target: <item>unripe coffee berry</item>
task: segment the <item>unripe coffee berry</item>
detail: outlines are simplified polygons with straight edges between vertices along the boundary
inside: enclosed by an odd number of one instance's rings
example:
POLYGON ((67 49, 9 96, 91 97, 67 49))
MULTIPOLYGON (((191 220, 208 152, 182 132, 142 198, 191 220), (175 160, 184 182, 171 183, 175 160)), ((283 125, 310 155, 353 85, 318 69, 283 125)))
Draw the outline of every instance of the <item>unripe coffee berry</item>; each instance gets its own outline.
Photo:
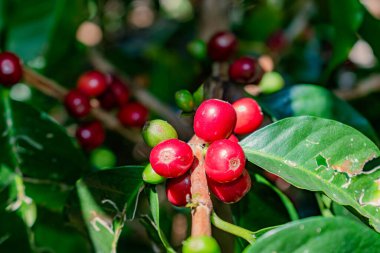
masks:
POLYGON ((118 114, 118 118, 123 125, 129 127, 142 127, 145 123, 147 121, 149 112, 148 111, 142 104, 135 102, 130 102, 123 106, 120 110, 118 114))
POLYGON ((212 36, 212 37, 208 43, 208 54, 211 59, 215 61, 226 61, 235 53, 237 46, 237 40, 234 34, 230 32, 219 32, 212 36))
POLYGON ((98 71, 90 71, 85 73, 80 76, 77 82, 77 86, 78 90, 82 92, 84 94, 90 97, 95 97, 100 95, 106 90, 107 86, 107 80, 106 76, 102 73, 98 71))
POLYGON ((237 83, 246 84, 255 82, 257 80, 260 71, 258 63, 254 58, 248 57, 241 57, 233 62, 230 66, 229 71, 229 76, 231 80, 237 83))
POLYGON ((245 167, 245 156, 243 150, 239 144, 235 142, 231 141, 227 139, 219 140, 214 142, 208 147, 205 158, 205 168, 207 176, 214 181, 223 183, 232 181, 239 177, 242 173, 245 167))
POLYGON ((104 142, 105 138, 105 132, 103 127, 100 122, 96 121, 93 122, 85 123, 81 125, 77 128, 76 135, 76 137, 78 141, 84 149, 89 150, 93 149, 99 146, 104 142))
POLYGON ((21 80, 22 76, 22 68, 20 60, 15 54, 8 52, 4 52, 0 53, 0 84, 4 85, 9 87, 17 83, 21 80))
POLYGON ((73 90, 68 92, 64 99, 64 104, 67 110, 71 116, 78 118, 88 115, 91 109, 90 101, 88 97, 82 93, 76 90, 73 90))
POLYGON ((198 108, 195 114, 194 121, 194 130, 196 135, 206 141, 211 142, 216 140, 228 138, 231 134, 235 126, 236 122, 236 113, 232 105, 227 102, 221 100, 215 99, 210 99, 203 102, 198 108))
POLYGON ((199 105, 203 102, 204 98, 204 88, 203 84, 199 86, 197 90, 193 93, 193 99, 195 107, 199 107, 199 105))
POLYGON ((247 170, 244 170, 241 176, 235 180, 230 182, 224 183, 222 183, 216 182, 210 179, 208 179, 208 184, 209 188, 214 195, 220 200, 225 203, 235 203, 237 202, 245 196, 249 191, 251 187, 251 179, 247 170))
POLYGON ((177 177, 187 172, 190 168, 193 162, 194 158, 192 150, 190 146, 186 143, 180 140, 176 139, 171 139, 162 142, 153 148, 150 154, 150 162, 155 172, 164 177, 169 178, 177 177))
POLYGON ((146 122, 142 130, 142 135, 145 142, 148 146, 153 147, 166 140, 173 139, 177 139, 178 135, 174 127, 164 120, 156 119, 146 122))
POLYGON ((275 72, 268 72, 264 74, 260 82, 259 83, 260 92, 266 94, 268 94, 276 92, 280 90, 284 87, 285 83, 284 79, 282 77, 279 73, 275 72))
POLYGON ((150 163, 144 168, 144 170, 142 176, 143 177, 143 181, 150 184, 159 184, 165 181, 166 178, 161 176, 154 171, 150 163))
POLYGON ((189 112, 193 111, 194 107, 194 102, 192 94, 187 90, 180 90, 175 93, 175 100, 177 105, 181 110, 185 112, 189 112))
POLYGON ((207 54, 207 48, 206 44, 203 40, 199 39, 195 39, 188 44, 187 47, 188 52, 196 59, 199 60, 203 60, 206 58, 207 54))
POLYGON ((184 253, 218 253, 222 252, 217 242, 213 237, 209 236, 198 236, 194 237, 189 237, 185 242, 184 240, 182 251, 184 253))
POLYGON ((176 206, 186 206, 186 205, 190 199, 191 195, 191 182, 190 175, 189 173, 185 173, 185 174, 175 178, 171 178, 166 181, 166 193, 168 201, 172 204, 176 206))
POLYGON ((247 134, 252 132, 258 128, 261 124, 264 118, 261 108, 255 100, 251 98, 243 98, 234 102, 232 105, 236 112, 237 118, 236 125, 234 131, 237 134, 247 134))

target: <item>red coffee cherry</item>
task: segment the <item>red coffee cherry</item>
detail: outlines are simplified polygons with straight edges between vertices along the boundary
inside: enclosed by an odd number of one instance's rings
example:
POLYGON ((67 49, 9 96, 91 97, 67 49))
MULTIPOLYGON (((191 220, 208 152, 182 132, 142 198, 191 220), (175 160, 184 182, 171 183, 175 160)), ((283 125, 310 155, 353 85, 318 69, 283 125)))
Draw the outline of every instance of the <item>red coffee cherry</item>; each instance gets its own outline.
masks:
POLYGON ((149 112, 148 111, 143 105, 137 102, 131 102, 126 104, 119 110, 118 117, 120 121, 124 126, 131 127, 142 127, 145 123, 147 121, 149 112))
POLYGON ((88 122, 83 124, 78 127, 76 133, 76 137, 78 141, 83 148, 87 150, 95 149, 103 143, 105 139, 105 132, 103 127, 100 122, 96 121, 92 122, 88 122))
POLYGON ((162 142, 153 148, 150 154, 150 162, 152 167, 156 173, 164 177, 169 178, 177 177, 183 174, 189 170, 193 162, 194 158, 192 150, 188 144, 184 142, 177 139, 171 139, 162 142))
POLYGON ((288 42, 284 32, 280 30, 276 32, 272 34, 271 34, 267 40, 267 45, 270 50, 278 52, 282 50, 287 46, 288 42))
POLYGON ((230 66, 229 71, 229 76, 231 80, 237 83, 246 84, 255 82, 258 79, 260 70, 258 62, 254 58, 248 57, 241 57, 233 62, 230 66))
POLYGON ((208 45, 208 54, 211 59, 215 61, 226 61, 235 53, 237 46, 237 40, 234 34, 230 32, 218 32, 209 40, 208 45))
POLYGON ((215 140, 228 138, 231 134, 235 126, 236 122, 236 113, 232 105, 227 102, 221 100, 215 99, 210 99, 203 102, 198 108, 195 114, 194 119, 194 130, 196 135, 206 141, 209 142, 215 141, 215 140))
POLYGON ((15 54, 8 52, 4 52, 0 53, 0 84, 4 85, 9 87, 17 83, 21 80, 22 76, 22 67, 20 59, 15 54))
POLYGON ((237 134, 247 134, 252 132, 258 128, 261 124, 264 118, 261 108, 255 100, 251 98, 242 98, 233 103, 232 105, 236 112, 237 120, 236 125, 234 131, 237 134))
POLYGON ((243 150, 239 144, 226 139, 218 140, 212 143, 208 148, 205 157, 206 173, 208 177, 214 181, 222 183, 232 181, 239 177, 242 173, 245 167, 245 156, 243 150))
POLYGON ((78 118, 86 116, 90 111, 91 110, 90 101, 88 97, 80 92, 76 90, 72 90, 68 92, 69 93, 65 96, 64 103, 64 104, 67 110, 71 116, 78 118))
POLYGON ((238 143, 239 141, 239 139, 233 134, 231 134, 229 138, 228 139, 228 140, 238 143))
POLYGON ((115 96, 109 88, 105 91, 105 92, 98 97, 98 100, 102 108, 106 110, 110 110, 116 107, 117 106, 117 102, 115 96))
POLYGON ((228 203, 235 203, 242 199, 249 191, 251 187, 251 179, 247 170, 244 170, 241 176, 235 180, 227 183, 219 183, 212 180, 208 178, 208 184, 209 188, 214 195, 220 200, 223 202, 228 203))
POLYGON ((128 88, 125 83, 123 83, 120 79, 115 76, 111 76, 111 82, 109 86, 109 90, 114 94, 115 98, 116 101, 119 106, 122 106, 126 104, 129 100, 130 96, 130 92, 128 88))
POLYGON ((85 73, 80 76, 77 82, 77 86, 78 90, 82 92, 84 94, 90 97, 95 97, 100 95, 106 90, 107 86, 107 77, 102 73, 98 71, 90 71, 85 73))
POLYGON ((190 199, 191 195, 191 182, 190 175, 189 173, 185 173, 184 175, 174 178, 168 179, 166 182, 166 194, 169 201, 171 203, 176 206, 186 206, 186 205, 190 199))

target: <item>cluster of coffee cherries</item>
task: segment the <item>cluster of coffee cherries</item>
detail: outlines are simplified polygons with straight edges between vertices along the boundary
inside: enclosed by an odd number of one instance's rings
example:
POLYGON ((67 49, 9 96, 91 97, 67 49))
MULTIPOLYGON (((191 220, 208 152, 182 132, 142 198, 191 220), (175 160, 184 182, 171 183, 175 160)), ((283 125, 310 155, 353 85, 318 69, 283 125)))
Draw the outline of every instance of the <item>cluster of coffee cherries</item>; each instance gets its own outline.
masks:
MULTIPOLYGON (((260 126, 263 120, 263 114, 260 107, 253 98, 242 98, 232 104, 218 99, 211 99, 203 101, 197 109, 194 118, 194 133, 206 143, 204 159, 205 172, 208 180, 208 187, 215 197, 225 203, 234 203, 240 200, 249 190, 251 186, 251 180, 249 174, 245 168, 246 161, 244 153, 238 142, 238 138, 233 134, 247 134, 252 132, 260 126)), ((168 200, 175 206, 184 206, 190 201, 191 193, 191 182, 190 178, 192 170, 198 163, 189 144, 178 139, 175 129, 165 121, 159 120, 149 121, 144 127, 143 134, 145 142, 153 148, 150 154, 150 163, 145 169, 143 175, 144 180, 149 183, 162 183, 166 178, 166 192, 168 200)))
MULTIPOLYGON (((273 93, 282 89, 285 83, 281 75, 275 71, 266 72, 262 69, 258 61, 258 59, 252 56, 243 56, 236 59, 230 64, 228 73, 230 81, 239 84, 257 84, 260 93, 267 94, 273 93)), ((225 31, 216 33, 212 36, 207 45, 208 56, 215 62, 228 62, 235 54, 237 50, 238 44, 237 38, 233 33, 225 31)), ((279 35, 276 35, 270 40, 268 45, 277 45, 280 43, 274 43, 278 40, 279 35)))
MULTIPOLYGON (((68 92, 64 100, 64 105, 71 116, 78 119, 86 118, 90 112, 93 105, 99 105, 104 109, 108 111, 116 110, 119 121, 126 127, 132 127, 141 128, 145 123, 148 117, 148 110, 140 103, 130 101, 130 92, 127 85, 114 75, 105 74, 99 71, 93 70, 84 73, 78 78, 76 88, 68 92)), ((84 123, 80 123, 76 132, 76 138, 84 149, 89 150, 93 149, 99 146, 104 142, 105 136, 105 132, 102 124, 98 121, 85 121, 84 123)))

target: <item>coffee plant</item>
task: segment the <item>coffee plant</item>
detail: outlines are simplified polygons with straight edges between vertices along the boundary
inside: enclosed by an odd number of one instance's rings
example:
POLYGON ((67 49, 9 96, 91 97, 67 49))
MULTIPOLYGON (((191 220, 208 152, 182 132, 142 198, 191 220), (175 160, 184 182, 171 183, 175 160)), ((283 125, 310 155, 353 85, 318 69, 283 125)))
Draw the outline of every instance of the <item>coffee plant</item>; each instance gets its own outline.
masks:
POLYGON ((268 253, 317 253, 380 252, 380 154, 378 134, 380 130, 380 67, 380 3, 375 0, 243 0, 75 0, 40 1, 0 0, 0 253, 57 252, 105 253, 122 252, 217 253, 221 252, 268 253))

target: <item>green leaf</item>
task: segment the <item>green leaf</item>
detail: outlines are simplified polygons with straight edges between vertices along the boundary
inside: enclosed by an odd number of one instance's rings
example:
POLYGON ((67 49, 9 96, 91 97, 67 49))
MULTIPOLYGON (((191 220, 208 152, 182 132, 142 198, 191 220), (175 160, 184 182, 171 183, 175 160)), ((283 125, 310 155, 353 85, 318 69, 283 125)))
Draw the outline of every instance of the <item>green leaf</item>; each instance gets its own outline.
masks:
POLYGON ((31 246, 29 241, 29 237, 28 233, 27 228, 21 218, 14 212, 10 212, 0 211, 0 252, 5 253, 21 252, 26 253, 32 252, 31 246))
POLYGON ((71 138, 67 134, 65 130, 46 114, 38 111, 32 107, 22 103, 11 100, 8 95, 8 90, 2 89, 0 105, 0 112, 2 112, 0 120, 0 163, 6 165, 16 171, 17 173, 22 172, 23 175, 28 177, 61 182, 74 183, 80 176, 86 164, 82 151, 76 146, 71 138))
POLYGON ((260 104, 275 118, 279 120, 287 117, 304 115, 321 117, 336 120, 353 127, 360 131, 374 141, 378 143, 378 138, 374 130, 368 120, 355 110, 351 105, 335 96, 335 95, 326 89, 315 85, 305 84, 301 84, 293 86, 271 95, 260 97, 259 100, 260 104))
POLYGON ((66 211, 72 223, 79 219, 75 216, 80 214, 84 222, 97 253, 98 252, 116 252, 117 242, 126 219, 133 219, 136 211, 139 195, 143 188, 143 183, 141 174, 143 170, 143 166, 126 166, 102 171, 98 171, 87 176, 77 182, 76 189, 77 199, 74 195, 69 201, 66 211))
POLYGON ((331 218, 313 217, 287 224, 271 231, 265 234, 257 240, 255 244, 247 248, 243 253, 268 253, 279 252, 283 253, 306 252, 314 252, 355 253, 369 253, 378 252, 380 245, 380 235, 362 224, 352 220, 341 217, 331 218))
POLYGON ((334 38, 332 42, 333 44, 333 54, 331 58, 324 74, 324 80, 326 80, 330 74, 335 68, 338 65, 344 62, 347 58, 351 49, 357 40, 356 33, 360 26, 363 20, 364 9, 358 0, 349 0, 341 1, 329 0, 329 8, 332 24, 334 26, 335 30, 334 38))
POLYGON ((378 35, 372 31, 379 31, 380 29, 380 20, 374 17, 366 10, 364 16, 363 22, 359 30, 359 33, 362 37, 365 40, 369 43, 372 48, 374 53, 378 60, 380 59, 380 39, 378 35))
POLYGON ((261 176, 255 173, 255 181, 253 182, 253 186, 249 193, 242 200, 231 206, 234 220, 236 224, 253 231, 268 227, 282 224, 292 220, 290 216, 294 219, 298 218, 297 213, 289 199, 282 193, 276 191, 274 186, 271 186, 269 182, 261 176), (285 203, 290 208, 288 213, 285 203))
POLYGON ((150 219, 150 217, 143 217, 144 221, 144 225, 153 228, 151 232, 155 231, 157 234, 162 244, 162 245, 166 250, 166 252, 173 253, 177 252, 171 247, 171 246, 168 241, 160 226, 160 210, 158 193, 157 192, 156 187, 150 187, 149 190, 149 201, 151 213, 153 220, 150 219))
POLYGON ((284 119, 259 130, 244 139, 241 144, 248 160, 268 171, 277 175, 297 187, 313 191, 322 191, 333 200, 342 205, 347 205, 352 207, 362 215, 370 219, 370 224, 380 231, 380 215, 379 211, 380 203, 380 170, 363 171, 364 165, 369 161, 380 156, 380 151, 376 145, 356 130, 339 122, 315 117, 304 116, 284 119))
POLYGON ((13 13, 7 17, 7 31, 6 46, 7 50, 13 51, 20 55, 25 61, 29 61, 35 59, 39 56, 46 54, 48 55, 48 61, 54 56, 55 59, 65 56, 67 47, 75 40, 75 33, 78 25, 86 18, 87 10, 87 1, 83 0, 72 1, 66 0, 54 0, 48 1, 30 0, 26 2, 21 0, 11 0, 6 6, 7 13, 13 13))

